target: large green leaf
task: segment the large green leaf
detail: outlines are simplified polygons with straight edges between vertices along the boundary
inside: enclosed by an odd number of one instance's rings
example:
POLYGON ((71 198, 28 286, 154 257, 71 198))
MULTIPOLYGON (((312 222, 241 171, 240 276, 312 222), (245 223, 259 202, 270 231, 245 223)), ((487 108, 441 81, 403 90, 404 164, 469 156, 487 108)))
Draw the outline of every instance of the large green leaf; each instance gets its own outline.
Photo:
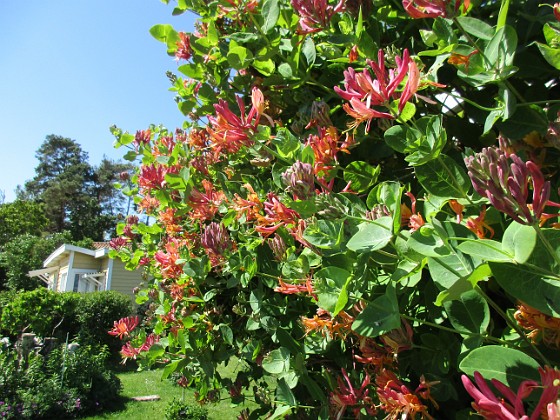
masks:
POLYGON ((374 167, 366 162, 360 161, 354 161, 344 168, 344 180, 347 182, 351 182, 350 187, 354 192, 361 193, 367 191, 372 185, 376 183, 378 177, 381 171, 381 167, 379 166, 374 167))
POLYGON ((445 302, 443 305, 448 315, 449 320, 456 330, 462 333, 471 334, 481 334, 485 333, 490 321, 490 312, 488 304, 476 291, 472 290, 462 294, 457 300, 445 302))
POLYGON ((504 290, 515 298, 542 312, 547 315, 560 318, 560 280, 547 277, 531 268, 521 265, 507 263, 503 264, 495 263, 490 263, 491 270, 497 282, 504 290))
POLYGON ((280 14, 280 8, 278 0, 264 0, 261 12, 264 20, 262 27, 262 31, 266 34, 273 29, 277 22, 280 14))
POLYGON ((351 237, 347 244, 347 248, 356 252, 370 252, 384 248, 390 241, 392 237, 392 226, 393 222, 391 217, 385 216, 370 222, 364 222, 358 225, 358 232, 351 237))
POLYGON ((462 243, 458 247, 458 249, 465 254, 476 256, 486 261, 501 262, 514 262, 514 255, 503 250, 502 243, 493 240, 483 239, 474 239, 472 240, 468 240, 462 243))
POLYGON ((457 16, 457 20, 465 31, 470 34, 478 38, 488 41, 493 37, 494 33, 494 29, 487 23, 478 19, 470 17, 464 16, 457 16))
POLYGON ((470 181, 465 169, 459 166, 454 160, 447 156, 442 154, 438 158, 420 166, 415 166, 415 172, 419 182, 425 190, 431 194, 442 197, 446 196, 450 198, 465 198, 470 187, 470 181))
POLYGON ((174 54, 177 49, 177 44, 180 40, 178 33, 175 30, 170 24, 157 24, 150 28, 150 34, 157 40, 166 44, 168 54, 174 54))
POLYGON ((343 235, 343 222, 339 221, 319 220, 305 228, 304 235, 303 234, 305 240, 318 248, 334 250, 338 249, 342 241, 343 235))
POLYGON ((535 360, 518 350, 499 346, 492 345, 479 348, 472 351, 460 362, 459 369, 472 377, 475 371, 479 372, 486 380, 496 379, 515 390, 521 382, 530 379, 539 381, 539 376, 538 371, 539 365, 535 360))
POLYGON ((348 300, 347 291, 346 289, 351 273, 345 269, 334 266, 330 266, 321 269, 314 274, 314 288, 317 294, 319 307, 333 313, 338 312, 343 309, 348 300))
POLYGON ((508 227, 504 233, 502 241, 502 250, 508 254, 513 256, 514 260, 518 263, 523 263, 527 261, 531 255, 536 245, 536 232, 531 226, 523 225, 513 221, 508 227))
POLYGON ((290 365, 290 354, 289 350, 284 347, 281 347, 272 351, 263 359, 262 364, 263 369, 269 373, 274 374, 278 374, 289 371, 290 365))
POLYGON ((375 337, 388 332, 394 329, 400 328, 401 324, 399 309, 394 286, 389 284, 384 295, 377 298, 368 304, 366 308, 357 316, 352 326, 352 330, 358 334, 367 337, 375 337))

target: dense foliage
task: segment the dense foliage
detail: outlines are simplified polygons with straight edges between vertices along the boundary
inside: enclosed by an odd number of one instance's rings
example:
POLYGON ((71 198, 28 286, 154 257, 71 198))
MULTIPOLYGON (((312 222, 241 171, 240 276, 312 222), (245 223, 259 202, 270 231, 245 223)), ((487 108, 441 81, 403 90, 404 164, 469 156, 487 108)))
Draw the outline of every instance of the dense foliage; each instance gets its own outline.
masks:
POLYGON ((106 346, 112 355, 117 356, 120 347, 107 332, 113 324, 113 320, 130 315, 132 311, 131 302, 128 296, 112 291, 106 291, 86 294, 69 292, 61 293, 48 290, 44 288, 34 290, 15 294, 11 292, 5 292, 10 299, 1 299, 4 293, 0 293, 0 302, 3 306, 0 310, 0 335, 5 335, 14 340, 24 332, 32 332, 42 337, 56 337, 62 342, 66 341, 67 337, 71 340, 77 340, 81 345, 106 346))
POLYGON ((178 75, 169 74, 180 110, 190 119, 174 132, 155 126, 132 135, 113 128, 119 146, 128 146, 127 160, 141 159, 141 168, 124 189, 153 222, 148 225, 130 216, 112 244, 129 267, 144 266, 153 279, 137 300, 150 303, 147 331, 139 331, 134 320, 121 320, 115 328, 127 341, 122 355, 149 363, 166 362, 165 375, 178 371, 184 384, 196 385, 201 402, 230 396, 235 403, 250 392, 262 408, 241 418, 293 416, 299 418, 333 418, 369 416, 383 418, 457 418, 475 410, 487 418, 558 418, 560 323, 560 237, 557 210, 559 135, 560 6, 533 0, 471 1, 426 0, 380 1, 242 0, 179 0, 172 14, 194 11, 199 17, 194 33, 177 32, 169 25, 155 25, 151 32, 179 62, 178 75), (239 373, 235 381, 221 378, 215 367, 234 356, 239 360, 239 373))
POLYGON ((40 419, 71 418, 101 410, 116 402, 120 388, 120 380, 104 365, 109 353, 105 350, 94 349, 88 346, 83 346, 73 351, 66 350, 64 345, 45 355, 33 352, 26 358, 20 357, 14 348, 5 345, 0 351, 0 419, 40 419))

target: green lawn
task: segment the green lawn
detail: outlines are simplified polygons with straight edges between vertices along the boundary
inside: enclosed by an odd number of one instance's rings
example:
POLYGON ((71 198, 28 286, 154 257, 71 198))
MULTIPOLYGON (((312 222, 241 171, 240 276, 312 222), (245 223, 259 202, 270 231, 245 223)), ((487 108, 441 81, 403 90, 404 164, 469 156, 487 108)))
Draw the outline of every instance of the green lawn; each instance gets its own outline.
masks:
MULTIPOLYGON (((168 380, 161 381, 162 370, 153 370, 138 372, 128 372, 117 374, 122 383, 121 397, 123 397, 121 406, 113 411, 85 418, 89 419, 128 419, 133 420, 146 419, 164 419, 166 405, 175 398, 181 398, 183 390, 168 380), (157 401, 136 402, 130 398, 145 395, 158 395, 162 398, 157 401)), ((244 406, 231 407, 228 402, 224 401, 216 404, 209 404, 205 406, 208 410, 210 419, 235 419, 244 406)), ((189 403, 195 403, 193 389, 185 389, 185 400, 189 403)), ((256 408, 256 404, 249 402, 246 407, 256 408)))

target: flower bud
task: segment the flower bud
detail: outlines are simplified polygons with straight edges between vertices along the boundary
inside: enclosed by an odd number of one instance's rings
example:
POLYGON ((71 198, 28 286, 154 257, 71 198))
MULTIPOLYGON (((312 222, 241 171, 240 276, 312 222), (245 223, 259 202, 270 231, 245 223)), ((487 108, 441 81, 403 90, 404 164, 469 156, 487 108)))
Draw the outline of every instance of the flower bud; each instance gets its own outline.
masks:
POLYGON ((312 197, 315 195, 314 190, 315 187, 314 182, 314 177, 313 168, 311 164, 300 162, 302 161, 297 161, 282 174, 282 181, 287 186, 287 190, 293 194, 295 198, 304 200, 312 197))

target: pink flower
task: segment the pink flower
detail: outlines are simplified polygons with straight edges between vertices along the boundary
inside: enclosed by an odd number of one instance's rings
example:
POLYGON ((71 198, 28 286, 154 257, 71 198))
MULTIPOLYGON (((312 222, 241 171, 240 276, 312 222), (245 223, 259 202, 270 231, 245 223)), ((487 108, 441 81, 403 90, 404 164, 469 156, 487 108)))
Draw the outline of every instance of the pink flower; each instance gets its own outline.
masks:
POLYGON ((470 0, 455 0, 452 9, 449 8, 453 0, 403 0, 402 3, 405 10, 413 19, 424 18, 451 17, 457 13, 462 3, 463 3, 463 13, 466 13, 470 4, 470 0))
POLYGON ((328 0, 292 0, 291 2, 292 6, 299 15, 300 17, 299 24, 300 28, 299 33, 306 34, 317 32, 323 30, 328 26, 333 15, 344 10, 345 0, 340 0, 338 4, 334 7, 328 4, 328 0))
POLYGON ((115 238, 112 238, 109 243, 109 246, 113 249, 118 251, 119 250, 127 245, 128 241, 129 240, 125 237, 119 237, 115 238))
POLYGON ((390 111, 390 103, 394 100, 399 99, 398 112, 402 112, 406 104, 418 90, 420 79, 420 73, 418 67, 410 57, 407 49, 404 50, 402 58, 397 56, 395 58, 397 68, 388 70, 385 66, 385 56, 381 48, 378 52, 378 62, 376 63, 368 59, 367 63, 370 69, 366 68, 358 74, 352 67, 344 72, 344 90, 338 87, 333 87, 336 93, 350 103, 342 105, 346 112, 356 120, 354 126, 358 125, 367 120, 366 130, 368 132, 372 118, 383 118, 392 119, 396 117, 390 111), (404 88, 398 92, 398 88, 407 77, 404 88), (386 110, 378 110, 379 106, 386 110), (373 73, 375 77, 371 75, 370 68, 373 73))
POLYGON ((370 376, 367 372, 363 381, 359 389, 355 389, 345 369, 341 368, 342 377, 337 377, 338 390, 331 392, 330 399, 331 408, 336 412, 334 414, 336 419, 341 419, 348 407, 352 407, 355 418, 361 418, 360 412, 363 407, 371 417, 377 413, 374 402, 369 395, 370 376))
POLYGON ((496 379, 492 379, 491 382, 494 387, 503 397, 497 397, 479 372, 474 372, 475 385, 465 374, 461 378, 464 386, 467 391, 474 399, 472 406, 481 416, 498 420, 515 420, 519 419, 532 420, 537 420, 545 410, 550 410, 549 405, 556 402, 560 388, 560 371, 546 366, 544 369, 539 367, 539 372, 541 380, 541 384, 532 380, 526 380, 521 383, 516 393, 504 384, 496 379), (526 414, 523 400, 529 396, 534 389, 542 389, 542 393, 538 403, 530 416, 526 414))
POLYGON ((122 318, 118 321, 114 321, 114 326, 112 330, 108 331, 109 334, 118 337, 120 340, 129 335, 129 333, 133 331, 139 323, 139 316, 130 316, 125 318, 122 318))
POLYGON ((252 88, 252 106, 248 114, 245 114, 245 108, 242 98, 238 96, 236 97, 238 106, 240 110, 240 117, 232 112, 227 102, 221 99, 214 106, 216 112, 216 116, 208 116, 208 120, 213 128, 208 128, 209 133, 212 138, 212 146, 216 149, 215 152, 219 153, 223 150, 229 153, 236 153, 244 146, 250 146, 253 142, 250 135, 256 131, 265 105, 263 93, 256 87, 252 88))
POLYGON ((180 41, 176 42, 177 48, 177 52, 176 50, 175 56, 177 60, 189 60, 192 56, 192 50, 190 42, 190 36, 183 32, 179 32, 180 41))

